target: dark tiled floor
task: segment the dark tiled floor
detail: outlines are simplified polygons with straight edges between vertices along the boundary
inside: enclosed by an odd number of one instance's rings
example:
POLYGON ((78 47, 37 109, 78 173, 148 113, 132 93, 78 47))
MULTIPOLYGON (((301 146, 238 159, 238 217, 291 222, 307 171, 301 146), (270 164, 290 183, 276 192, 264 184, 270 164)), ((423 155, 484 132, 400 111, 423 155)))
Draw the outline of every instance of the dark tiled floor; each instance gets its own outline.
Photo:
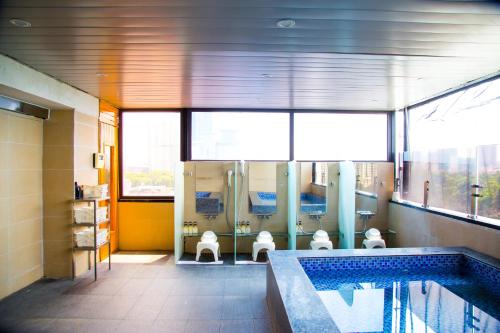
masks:
POLYGON ((106 264, 101 264, 98 282, 94 282, 90 274, 76 280, 40 281, 8 297, 0 302, 0 331, 27 332, 164 332, 172 333, 181 332, 229 332, 233 333, 272 332, 265 299, 266 288, 265 275, 266 269, 265 265, 175 265, 172 258, 147 264, 133 263, 114 263, 110 272, 106 270, 106 264))

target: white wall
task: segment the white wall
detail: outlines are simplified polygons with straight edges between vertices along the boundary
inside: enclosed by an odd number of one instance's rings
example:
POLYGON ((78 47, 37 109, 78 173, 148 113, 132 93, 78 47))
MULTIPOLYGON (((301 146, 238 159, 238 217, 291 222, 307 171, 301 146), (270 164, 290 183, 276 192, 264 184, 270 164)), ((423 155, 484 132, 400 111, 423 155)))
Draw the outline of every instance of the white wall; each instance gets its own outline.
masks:
POLYGON ((42 106, 60 109, 73 109, 78 113, 82 113, 97 117, 99 110, 99 99, 88 94, 69 85, 37 71, 10 58, 0 54, 0 93, 11 97, 16 98, 42 106))

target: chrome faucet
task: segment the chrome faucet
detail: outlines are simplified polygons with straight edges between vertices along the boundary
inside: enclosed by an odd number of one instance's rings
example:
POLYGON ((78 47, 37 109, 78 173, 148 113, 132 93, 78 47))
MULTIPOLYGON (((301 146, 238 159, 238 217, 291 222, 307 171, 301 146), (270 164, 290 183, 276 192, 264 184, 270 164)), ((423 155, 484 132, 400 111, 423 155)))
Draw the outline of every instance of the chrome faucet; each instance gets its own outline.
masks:
POLYGON ((358 210, 356 213, 358 214, 363 223, 363 232, 366 232, 367 228, 368 220, 374 216, 375 214, 374 212, 370 211, 358 210))

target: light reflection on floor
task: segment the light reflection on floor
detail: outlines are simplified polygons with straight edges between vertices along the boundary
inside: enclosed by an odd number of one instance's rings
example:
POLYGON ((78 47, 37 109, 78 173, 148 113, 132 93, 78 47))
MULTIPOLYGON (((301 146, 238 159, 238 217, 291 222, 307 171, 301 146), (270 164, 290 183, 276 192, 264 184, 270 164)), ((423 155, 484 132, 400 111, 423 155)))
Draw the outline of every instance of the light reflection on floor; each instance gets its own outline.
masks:
POLYGON ((160 262, 164 262, 168 260, 168 255, 163 252, 143 252, 122 251, 112 254, 111 261, 113 263, 138 264, 152 264, 160 262))

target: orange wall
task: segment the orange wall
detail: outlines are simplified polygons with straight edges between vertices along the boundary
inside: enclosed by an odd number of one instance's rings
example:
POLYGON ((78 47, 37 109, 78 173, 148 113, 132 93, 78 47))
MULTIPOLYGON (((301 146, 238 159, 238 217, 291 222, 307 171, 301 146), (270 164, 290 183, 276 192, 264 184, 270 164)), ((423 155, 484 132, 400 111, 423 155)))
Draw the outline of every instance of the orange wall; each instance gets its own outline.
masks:
POLYGON ((118 234, 119 250, 130 251, 165 250, 173 250, 174 246, 174 203, 169 203, 118 202, 118 209, 119 223, 118 234))

